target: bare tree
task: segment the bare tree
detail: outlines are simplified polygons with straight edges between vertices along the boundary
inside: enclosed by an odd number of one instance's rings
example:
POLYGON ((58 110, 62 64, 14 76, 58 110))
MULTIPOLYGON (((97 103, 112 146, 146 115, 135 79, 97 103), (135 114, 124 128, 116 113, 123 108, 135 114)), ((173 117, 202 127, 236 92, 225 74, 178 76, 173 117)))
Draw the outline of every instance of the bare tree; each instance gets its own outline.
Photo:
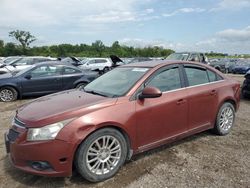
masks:
POLYGON ((23 51, 24 51, 28 48, 30 44, 36 40, 36 38, 32 35, 29 33, 31 32, 19 30, 16 30, 14 31, 9 32, 9 36, 13 38, 21 44, 23 51))

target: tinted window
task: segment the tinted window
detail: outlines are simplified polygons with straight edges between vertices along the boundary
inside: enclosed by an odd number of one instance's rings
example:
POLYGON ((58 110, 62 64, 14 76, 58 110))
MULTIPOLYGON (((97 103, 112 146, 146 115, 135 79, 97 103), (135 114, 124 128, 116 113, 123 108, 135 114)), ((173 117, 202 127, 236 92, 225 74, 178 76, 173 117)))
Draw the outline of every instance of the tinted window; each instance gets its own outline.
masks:
POLYGON ((73 68, 67 67, 65 67, 64 70, 64 74, 71 74, 80 73, 82 72, 78 70, 73 68))
POLYGON ((90 64, 95 64, 96 63, 95 60, 91 60, 86 63, 90 64))
POLYGON ((216 73, 213 72, 209 70, 207 70, 208 75, 210 82, 218 81, 217 80, 217 78, 216 73))
POLYGON ((97 58, 96 63, 105 63, 108 62, 104 59, 98 59, 97 58))
POLYGON ((155 75, 155 77, 148 82, 147 86, 157 87, 159 89, 163 92, 166 91, 168 91, 176 89, 181 88, 181 81, 179 76, 179 72, 177 67, 169 69, 168 69, 155 75))
POLYGON ((51 66, 46 65, 38 67, 30 72, 32 78, 47 77, 53 76, 60 75, 60 68, 56 66, 51 66))
POLYGON ((189 86, 192 86, 202 84, 209 83, 209 81, 206 70, 201 68, 195 67, 185 67, 185 69, 187 77, 189 84, 189 86))

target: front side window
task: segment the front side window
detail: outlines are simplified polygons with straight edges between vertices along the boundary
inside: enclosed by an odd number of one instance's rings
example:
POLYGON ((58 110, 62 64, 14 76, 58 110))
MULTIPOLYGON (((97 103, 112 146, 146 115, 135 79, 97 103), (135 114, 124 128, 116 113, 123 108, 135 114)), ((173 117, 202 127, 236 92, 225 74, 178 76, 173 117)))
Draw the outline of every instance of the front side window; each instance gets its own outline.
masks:
POLYGON ((95 64, 97 62, 95 60, 91 60, 86 63, 88 64, 95 64))
POLYGON ((187 81, 188 79, 189 86, 193 86, 202 84, 209 83, 209 81, 206 69, 201 68, 197 67, 185 67, 185 71, 187 76, 187 81))
POLYGON ((98 59, 97 58, 96 63, 105 63, 108 62, 104 59, 98 59))
POLYGON ((155 75, 146 85, 146 86, 155 87, 161 90, 162 92, 169 91, 181 88, 181 82, 179 74, 178 67, 174 67, 176 68, 171 68, 163 71, 155 75))
POLYGON ((36 68, 30 72, 31 77, 34 78, 47 77, 60 75, 60 67, 55 66, 51 66, 45 65, 43 66, 41 66, 36 68))

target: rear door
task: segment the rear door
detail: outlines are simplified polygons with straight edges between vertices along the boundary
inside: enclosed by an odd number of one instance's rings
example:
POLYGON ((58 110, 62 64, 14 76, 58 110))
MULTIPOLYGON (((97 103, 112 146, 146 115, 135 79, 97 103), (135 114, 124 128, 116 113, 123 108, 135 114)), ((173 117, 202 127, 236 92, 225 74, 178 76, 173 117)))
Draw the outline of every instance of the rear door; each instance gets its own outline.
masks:
POLYGON ((72 67, 68 67, 67 66, 63 67, 63 68, 62 85, 64 86, 62 86, 64 90, 67 89, 71 89, 75 87, 74 82, 75 84, 75 81, 81 78, 82 76, 83 78, 83 73, 82 71, 72 67))
MULTIPOLYGON (((209 72, 203 67, 199 66, 190 64, 186 64, 184 67, 184 71, 186 79, 187 89, 186 87, 187 94, 187 98, 189 106, 188 114, 189 118, 189 130, 201 129, 213 126, 215 115, 217 111, 218 97, 218 89, 214 83, 210 79, 212 80, 212 74, 209 79, 209 72)), ((215 79, 217 79, 215 75, 215 79)))
POLYGON ((62 81, 61 66, 57 65, 43 65, 36 67, 27 73, 23 75, 22 79, 21 77, 23 95, 27 95, 44 94, 52 93, 63 90, 62 89, 62 81))

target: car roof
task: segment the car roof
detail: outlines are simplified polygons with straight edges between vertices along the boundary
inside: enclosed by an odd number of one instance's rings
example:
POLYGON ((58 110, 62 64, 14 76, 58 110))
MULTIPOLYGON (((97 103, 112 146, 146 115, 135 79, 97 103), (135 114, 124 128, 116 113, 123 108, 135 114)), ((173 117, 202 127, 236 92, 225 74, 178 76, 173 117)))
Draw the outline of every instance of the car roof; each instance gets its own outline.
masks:
POLYGON ((43 62, 42 62, 34 64, 34 66, 47 65, 63 65, 64 66, 76 68, 78 69, 80 68, 77 68, 77 67, 70 64, 65 63, 60 61, 45 61, 43 62))
POLYGON ((122 66, 129 67, 147 67, 152 68, 160 65, 181 63, 191 63, 187 61, 170 60, 154 60, 152 61, 147 61, 132 63, 124 65, 122 66))

